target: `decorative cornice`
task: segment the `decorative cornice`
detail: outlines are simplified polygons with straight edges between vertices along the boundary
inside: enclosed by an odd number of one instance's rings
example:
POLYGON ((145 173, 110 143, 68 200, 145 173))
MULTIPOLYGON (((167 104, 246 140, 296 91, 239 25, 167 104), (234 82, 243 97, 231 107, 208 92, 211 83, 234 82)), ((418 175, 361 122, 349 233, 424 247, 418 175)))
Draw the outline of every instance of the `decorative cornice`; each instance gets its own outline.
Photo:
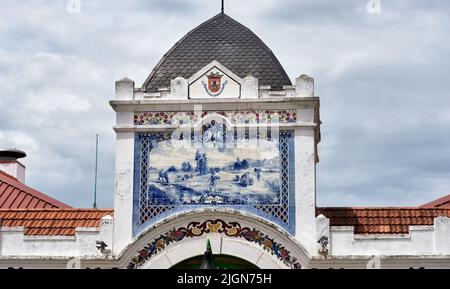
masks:
POLYGON ((144 100, 112 100, 109 102, 112 108, 116 111, 171 111, 175 112, 188 111, 193 111, 195 105, 202 105, 202 111, 213 111, 217 110, 228 111, 256 110, 261 109, 272 109, 270 110, 283 109, 310 108, 319 108, 319 97, 291 97, 289 98, 238 99, 199 99, 179 100, 157 99, 152 100, 148 99, 144 100))

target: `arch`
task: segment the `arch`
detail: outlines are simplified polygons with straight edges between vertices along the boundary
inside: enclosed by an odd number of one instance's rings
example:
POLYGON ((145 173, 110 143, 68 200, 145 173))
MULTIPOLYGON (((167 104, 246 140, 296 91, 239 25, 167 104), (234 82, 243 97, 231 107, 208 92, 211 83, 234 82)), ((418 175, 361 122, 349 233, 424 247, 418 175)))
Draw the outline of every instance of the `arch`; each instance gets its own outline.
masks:
MULTIPOLYGON (((214 255, 213 260, 215 266, 219 269, 260 269, 255 265, 245 260, 234 256, 224 255, 214 255)), ((202 263, 204 257, 203 255, 200 255, 184 260, 172 266, 170 269, 198 269, 202 263)))
POLYGON ((278 226, 254 215, 230 209, 203 209, 185 213, 181 213, 161 221, 148 228, 133 240, 122 253, 120 257, 124 266, 130 269, 147 268, 169 268, 178 263, 190 258, 203 254, 205 247, 205 241, 208 237, 211 241, 213 254, 227 255, 237 257, 253 264, 262 269, 287 268, 302 268, 307 267, 309 256, 305 249, 290 235, 278 226))

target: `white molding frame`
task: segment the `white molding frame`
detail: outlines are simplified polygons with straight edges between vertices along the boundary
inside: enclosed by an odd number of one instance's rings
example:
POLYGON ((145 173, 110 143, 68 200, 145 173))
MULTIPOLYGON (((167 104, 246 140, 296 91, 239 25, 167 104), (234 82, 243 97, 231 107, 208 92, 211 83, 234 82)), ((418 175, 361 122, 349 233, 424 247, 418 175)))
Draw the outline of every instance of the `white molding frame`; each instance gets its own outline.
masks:
POLYGON ((230 70, 220 63, 215 60, 210 63, 201 69, 189 78, 188 79, 188 86, 189 86, 204 75, 206 73, 210 70, 215 67, 223 72, 229 77, 236 81, 236 82, 240 84, 240 85, 242 89, 243 82, 244 82, 242 78, 241 78, 235 74, 230 70))

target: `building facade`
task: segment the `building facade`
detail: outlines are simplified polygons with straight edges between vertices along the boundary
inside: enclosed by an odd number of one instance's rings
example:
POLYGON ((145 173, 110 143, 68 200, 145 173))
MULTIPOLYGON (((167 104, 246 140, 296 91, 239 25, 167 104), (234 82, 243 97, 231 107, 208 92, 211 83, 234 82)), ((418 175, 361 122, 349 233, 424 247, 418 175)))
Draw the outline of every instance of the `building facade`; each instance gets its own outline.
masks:
POLYGON ((220 13, 191 31, 171 48, 158 63, 140 89, 132 80, 125 78, 116 82, 116 97, 109 102, 116 114, 116 158, 114 210, 74 209, 60 204, 52 208, 31 208, 5 193, 0 200, 10 200, 0 211, 0 267, 157 268, 192 268, 204 252, 206 240, 210 240, 213 253, 224 267, 247 268, 420 268, 450 268, 450 208, 445 205, 414 208, 316 208, 316 165, 319 161, 318 146, 321 138, 320 99, 314 93, 314 78, 303 74, 292 81, 272 52, 253 32, 224 13, 220 13))

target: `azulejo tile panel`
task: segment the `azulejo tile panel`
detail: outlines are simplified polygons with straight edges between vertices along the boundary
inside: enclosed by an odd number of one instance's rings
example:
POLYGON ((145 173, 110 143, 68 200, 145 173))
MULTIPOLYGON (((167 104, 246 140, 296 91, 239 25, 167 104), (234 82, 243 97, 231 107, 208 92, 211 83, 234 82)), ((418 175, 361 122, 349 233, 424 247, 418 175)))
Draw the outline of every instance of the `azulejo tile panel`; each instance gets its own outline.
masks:
POLYGON ((243 227, 239 222, 229 222, 219 219, 215 219, 202 222, 191 222, 185 227, 174 228, 148 243, 139 251, 137 256, 133 257, 127 268, 130 269, 136 269, 140 267, 161 251, 165 250, 170 244, 175 243, 187 238, 198 237, 210 233, 217 233, 226 235, 228 237, 242 238, 249 242, 255 243, 262 247, 267 252, 275 256, 286 265, 293 269, 301 269, 301 266, 297 259, 281 244, 277 242, 268 235, 255 228, 243 227))
MULTIPOLYGON (((185 130, 180 135, 170 131, 135 133, 135 157, 133 231, 135 235, 151 224, 173 214, 198 208, 213 207, 232 208, 252 213, 276 223, 294 235, 295 226, 294 173, 294 133, 290 130, 257 129, 254 133, 247 131, 239 133, 237 128, 227 127, 225 123, 211 122, 203 123, 199 134, 193 129, 185 130)), ((157 114, 161 118, 174 120, 165 114, 157 114)), ((157 124, 167 124, 165 121, 157 124)))

